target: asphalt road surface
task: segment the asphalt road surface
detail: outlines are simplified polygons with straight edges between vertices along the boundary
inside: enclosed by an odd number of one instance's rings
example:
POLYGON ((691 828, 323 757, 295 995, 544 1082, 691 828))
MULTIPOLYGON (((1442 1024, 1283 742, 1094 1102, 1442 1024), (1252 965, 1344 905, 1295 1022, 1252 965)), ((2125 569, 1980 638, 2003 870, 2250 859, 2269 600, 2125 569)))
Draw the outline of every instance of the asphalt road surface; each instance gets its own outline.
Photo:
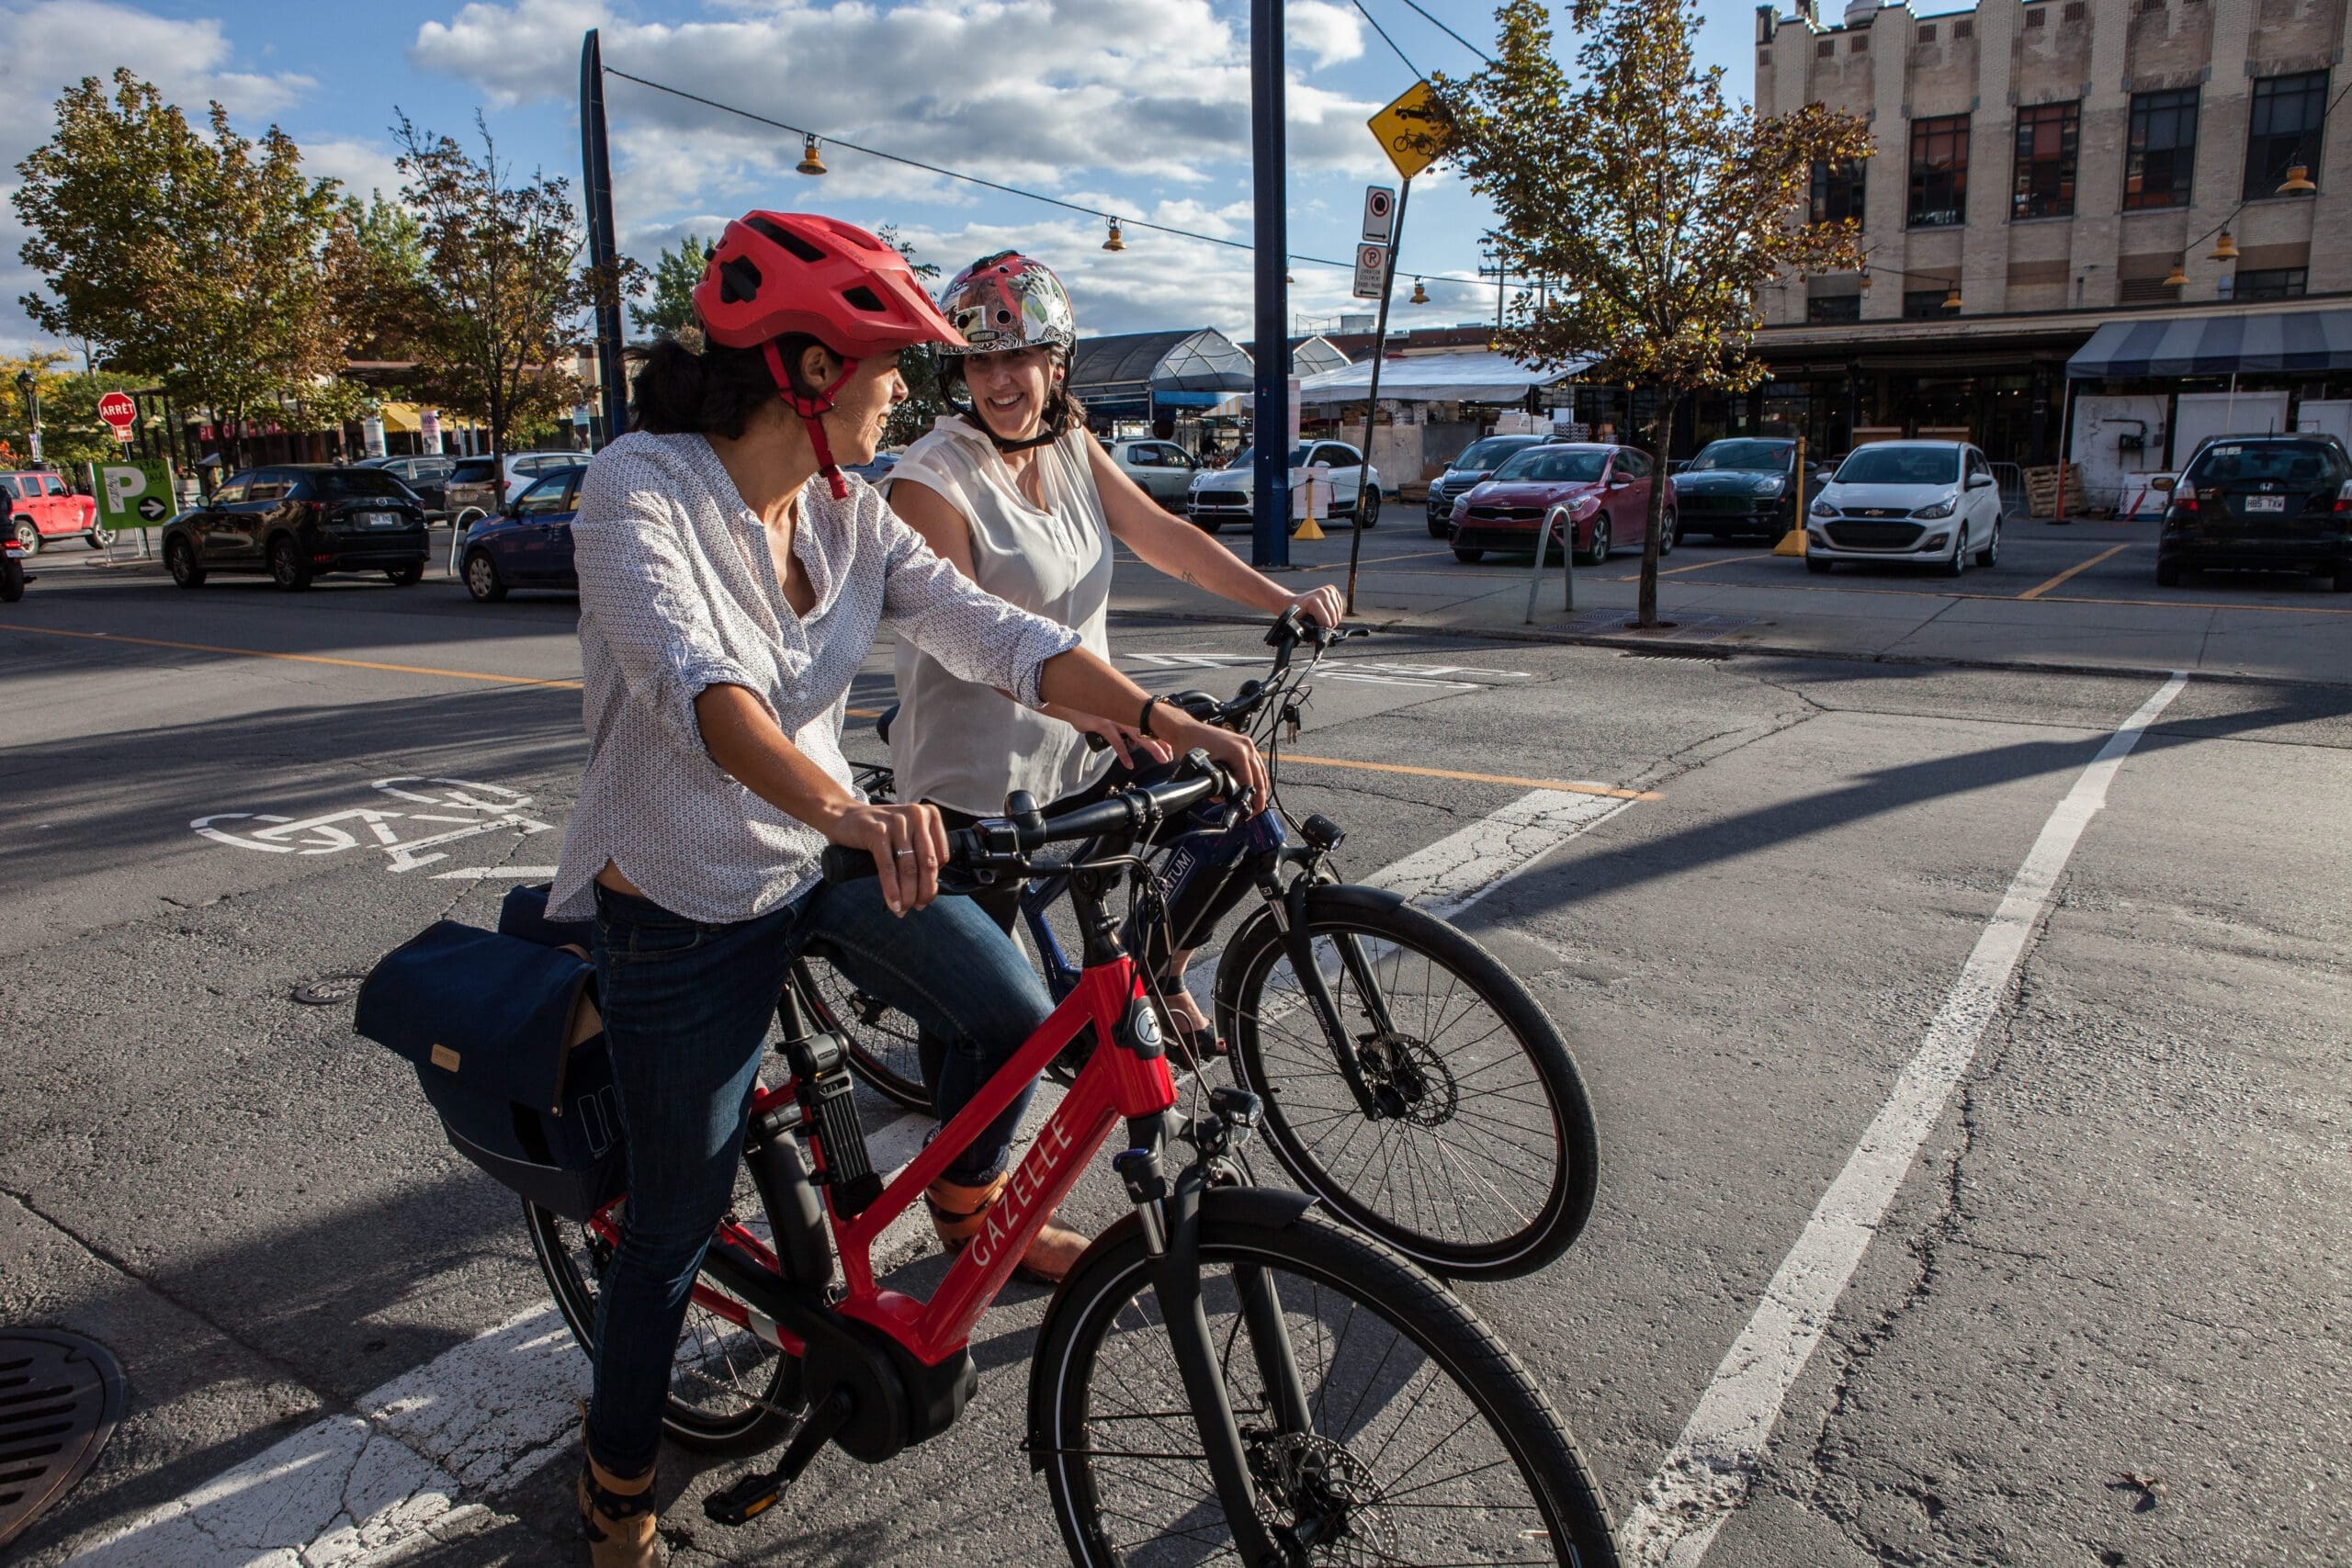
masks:
MULTIPOLYGON (((1605 1150, 1600 1200, 1584 1238, 1538 1279, 1463 1291, 1531 1368, 1587 1450, 1636 1561, 1740 1564, 2352 1563, 2346 888, 2352 885, 2352 687, 1704 657, 1396 637, 1351 645, 1326 667, 1283 798, 1345 825, 1344 868, 1370 877, 1419 853, 1512 872, 1444 895, 1565 1027, 1596 1101, 1605 1150)), ((552 863, 581 764, 572 605, 554 597, 476 606, 454 585, 331 581, 297 597, 228 580, 189 595, 153 577, 54 571, 1 616, 0 1325, 58 1324, 105 1341, 127 1365, 130 1412, 96 1472, 14 1549, 23 1563, 532 1563, 570 1561, 571 1413, 585 1364, 553 1318, 510 1198, 447 1150, 404 1064, 350 1032, 347 977, 438 916, 490 921, 504 886, 552 863)), ((680 1562, 1052 1562, 1061 1552, 1045 1491, 1020 1454, 1025 1353, 1046 1296, 1016 1285, 976 1337, 982 1391, 960 1427, 882 1469, 828 1453, 779 1507, 738 1533, 707 1525, 697 1499, 739 1472, 671 1452, 663 1472, 680 1562)), ((1246 630, 1117 623, 1114 647, 1148 685, 1230 688, 1262 652, 1246 630)), ((1107 1179, 1081 1190, 1076 1217, 1102 1224, 1119 1202, 1107 1179)), ((875 660, 852 705, 888 701, 888 661, 875 660)))

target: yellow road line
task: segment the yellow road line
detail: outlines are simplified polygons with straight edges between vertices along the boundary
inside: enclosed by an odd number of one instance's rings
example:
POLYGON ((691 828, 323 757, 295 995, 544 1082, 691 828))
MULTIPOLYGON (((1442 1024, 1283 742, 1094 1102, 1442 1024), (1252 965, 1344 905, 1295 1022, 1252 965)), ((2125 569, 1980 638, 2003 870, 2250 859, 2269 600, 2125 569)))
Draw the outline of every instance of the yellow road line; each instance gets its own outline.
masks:
POLYGON ((1648 801, 1663 798, 1657 792, 1623 789, 1586 783, 1508 775, 1500 775, 1410 765, 1326 758, 1295 753, 1285 750, 1281 756, 1284 762, 1543 789, 1618 799, 1648 801))
MULTIPOLYGON (((1752 555, 1723 557, 1670 569, 1661 569, 1657 575, 1661 578, 1687 573, 1740 561, 1767 558, 1752 555)), ((1641 574, 1637 571, 1631 574, 1615 577, 1612 581, 1638 581, 1641 574)))
POLYGON ((2075 577, 2132 547, 2131 542, 2117 545, 2064 570, 2045 581, 2017 595, 2019 600, 2037 600, 2075 577))
MULTIPOLYGON (((15 625, 0 621, 0 630, 34 635, 223 655, 273 660, 514 686, 580 690, 581 681, 524 677, 377 661, 15 625)), ((1616 789, 1584 783, 1501 775, 1287 754, 1285 760, 1304 764, 1497 784, 1628 799, 1659 799, 1656 793, 1616 789)), ((844 710, 849 717, 877 718, 881 710, 850 707, 844 710)))

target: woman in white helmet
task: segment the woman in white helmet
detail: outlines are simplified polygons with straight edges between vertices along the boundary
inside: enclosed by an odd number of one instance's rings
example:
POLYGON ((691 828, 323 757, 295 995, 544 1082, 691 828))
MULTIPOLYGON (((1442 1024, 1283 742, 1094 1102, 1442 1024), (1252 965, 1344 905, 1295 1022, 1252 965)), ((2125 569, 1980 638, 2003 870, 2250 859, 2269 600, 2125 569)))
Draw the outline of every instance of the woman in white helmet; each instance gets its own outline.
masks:
MULTIPOLYGON (((946 287, 940 306, 967 344, 944 350, 942 378, 959 410, 914 444, 889 476, 889 503, 941 555, 991 594, 1080 632, 1083 648, 1107 658, 1104 625, 1116 539, 1149 566, 1269 616, 1294 605, 1325 626, 1338 624, 1342 598, 1329 585, 1293 594, 1243 562, 1211 536, 1170 513, 1124 473, 1085 426, 1066 385, 1076 329, 1069 295, 1048 267, 1014 251, 976 260, 946 287)), ((935 660, 902 642, 896 660, 901 709, 889 736, 900 799, 931 801, 949 818, 998 815, 1014 789, 1048 803, 1087 789, 1114 768, 1166 759, 1169 748, 1143 729, 1148 714, 1089 715, 1062 708, 1025 709, 1001 692, 958 679, 935 660), (1107 751, 1089 752, 1087 733, 1109 742, 1107 751)), ((1216 1050, 1204 1012, 1180 984, 1186 953, 1170 959, 1171 1022, 1198 1054, 1216 1050)), ((1016 919, 1017 888, 980 900, 1008 931, 1016 919)))

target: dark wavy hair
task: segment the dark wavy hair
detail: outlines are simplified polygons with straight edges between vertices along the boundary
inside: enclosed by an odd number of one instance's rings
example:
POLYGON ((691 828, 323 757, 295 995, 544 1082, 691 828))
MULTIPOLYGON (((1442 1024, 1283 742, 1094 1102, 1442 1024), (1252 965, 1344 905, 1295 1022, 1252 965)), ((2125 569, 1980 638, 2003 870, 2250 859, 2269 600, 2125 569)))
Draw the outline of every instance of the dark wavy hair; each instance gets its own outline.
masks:
MULTIPOLYGON (((647 350, 631 352, 639 364, 631 379, 631 428, 653 434, 697 434, 738 440, 759 408, 779 397, 762 348, 736 348, 707 342, 698 329, 689 327, 664 335, 647 350)), ((820 346, 816 337, 789 333, 775 342, 797 393, 814 395, 822 389, 803 383, 800 363, 808 347, 820 346)))

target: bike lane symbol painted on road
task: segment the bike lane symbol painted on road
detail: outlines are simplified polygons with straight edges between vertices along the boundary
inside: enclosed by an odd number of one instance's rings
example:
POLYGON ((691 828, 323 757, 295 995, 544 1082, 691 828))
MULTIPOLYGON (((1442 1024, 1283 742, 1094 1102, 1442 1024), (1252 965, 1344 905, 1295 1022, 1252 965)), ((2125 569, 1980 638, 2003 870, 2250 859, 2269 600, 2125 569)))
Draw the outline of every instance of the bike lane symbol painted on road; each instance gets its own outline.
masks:
MULTIPOLYGON (((532 797, 504 786, 462 780, 401 775, 373 781, 372 788, 400 801, 439 809, 424 811, 358 807, 299 819, 274 813, 220 812, 196 818, 189 825, 200 836, 227 846, 264 852, 318 856, 373 846, 387 853, 387 869, 396 874, 447 860, 447 845, 503 831, 526 837, 552 830, 554 826, 525 814, 532 797), (410 835, 412 825, 425 830, 410 835)), ((477 868, 481 874, 496 874, 496 868, 477 868)), ((539 868, 514 868, 517 874, 539 868)))

